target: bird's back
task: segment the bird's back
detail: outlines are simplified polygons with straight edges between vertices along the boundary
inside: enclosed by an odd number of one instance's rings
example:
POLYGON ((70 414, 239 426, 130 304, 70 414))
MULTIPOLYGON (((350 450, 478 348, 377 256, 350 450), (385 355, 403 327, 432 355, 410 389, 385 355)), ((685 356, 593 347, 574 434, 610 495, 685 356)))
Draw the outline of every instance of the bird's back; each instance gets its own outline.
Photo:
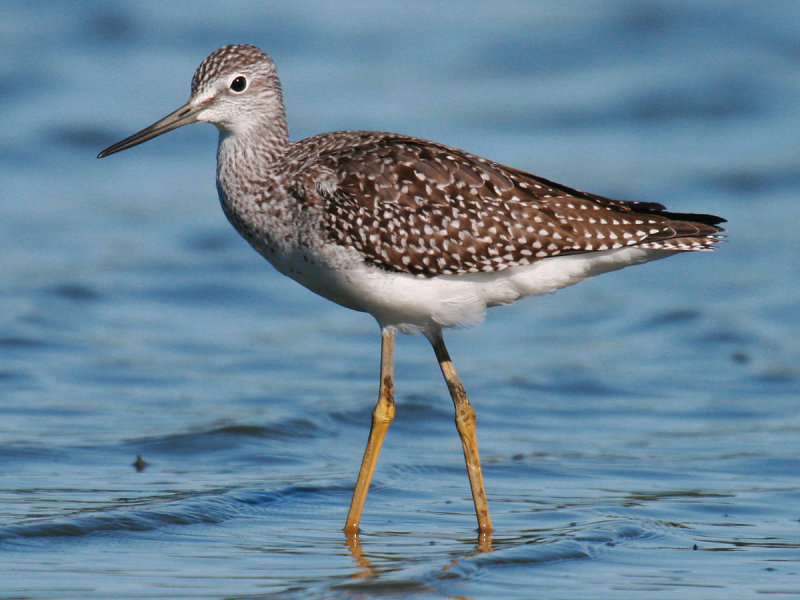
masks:
POLYGON ((710 215, 669 213, 661 204, 619 201, 581 192, 465 152, 417 138, 374 132, 333 132, 293 143, 287 155, 287 162, 294 164, 295 194, 325 211, 325 231, 331 243, 359 251, 367 262, 386 270, 428 277, 498 271, 555 256, 613 250, 631 246, 666 251, 709 250, 719 238, 721 218, 710 215))

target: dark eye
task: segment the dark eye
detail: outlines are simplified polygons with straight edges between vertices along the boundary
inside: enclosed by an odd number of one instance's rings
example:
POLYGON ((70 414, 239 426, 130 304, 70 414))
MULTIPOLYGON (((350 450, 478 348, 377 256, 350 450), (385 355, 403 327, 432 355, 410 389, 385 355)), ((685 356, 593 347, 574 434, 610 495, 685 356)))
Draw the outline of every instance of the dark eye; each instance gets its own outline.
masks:
POLYGON ((244 91, 247 86, 247 79, 243 76, 238 76, 230 83, 230 89, 235 92, 239 93, 244 91))

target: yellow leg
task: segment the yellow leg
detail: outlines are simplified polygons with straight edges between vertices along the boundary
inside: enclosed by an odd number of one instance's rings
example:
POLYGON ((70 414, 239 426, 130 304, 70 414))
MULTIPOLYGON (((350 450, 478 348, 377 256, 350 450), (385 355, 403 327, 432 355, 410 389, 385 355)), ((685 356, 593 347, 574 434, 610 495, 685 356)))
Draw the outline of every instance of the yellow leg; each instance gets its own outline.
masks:
POLYGON ((370 484, 382 444, 389 426, 395 415, 395 408, 393 394, 393 356, 395 333, 393 329, 383 329, 381 333, 382 337, 379 398, 372 415, 372 424, 346 522, 344 529, 346 536, 351 537, 358 535, 361 516, 370 484))
POLYGON ((492 526, 483 481, 475 428, 476 420, 475 413, 469 401, 439 331, 429 337, 455 406, 455 416, 456 426, 461 438, 480 534, 488 536, 492 530, 492 526))

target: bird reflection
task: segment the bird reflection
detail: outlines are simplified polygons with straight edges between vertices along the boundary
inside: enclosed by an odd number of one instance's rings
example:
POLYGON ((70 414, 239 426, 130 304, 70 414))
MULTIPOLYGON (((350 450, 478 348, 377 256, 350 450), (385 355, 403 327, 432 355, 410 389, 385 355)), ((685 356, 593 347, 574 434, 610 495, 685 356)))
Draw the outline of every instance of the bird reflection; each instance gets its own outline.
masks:
MULTIPOLYGON (((349 553, 356 563, 359 570, 350 576, 351 579, 362 580, 374 579, 380 577, 381 571, 373 565, 371 560, 365 553, 359 534, 346 536, 345 543, 349 553)), ((480 555, 493 551, 492 538, 491 533, 480 532, 477 537, 475 546, 471 552, 459 558, 455 558, 442 569, 442 572, 447 572, 464 560, 473 558, 480 555)), ((458 595, 457 598, 467 598, 458 595)))

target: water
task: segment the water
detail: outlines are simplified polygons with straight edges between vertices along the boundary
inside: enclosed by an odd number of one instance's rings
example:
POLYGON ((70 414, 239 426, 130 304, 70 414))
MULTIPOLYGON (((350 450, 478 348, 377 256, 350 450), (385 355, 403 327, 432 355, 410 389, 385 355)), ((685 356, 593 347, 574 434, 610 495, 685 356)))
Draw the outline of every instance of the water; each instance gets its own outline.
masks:
POLYGON ((800 262, 797 250, 800 107, 800 10, 795 2, 596 2, 586 3, 274 3, 60 3, 3 5, 0 101, 3 111, 0 310, 0 597, 27 598, 711 598, 796 597, 800 592, 800 262), (448 345, 478 414, 478 432, 495 532, 491 552, 480 552, 452 406, 427 341, 403 337, 397 342, 397 409, 367 502, 360 546, 348 546, 341 532, 377 392, 379 335, 371 318, 335 307, 278 275, 240 240, 221 215, 213 188, 215 130, 197 125, 99 162, 97 151, 183 104, 194 68, 212 49, 229 42, 254 42, 273 55, 282 75, 293 137, 339 128, 388 129, 433 138, 602 195, 664 202, 674 210, 711 212, 728 217, 730 239, 714 254, 685 255, 607 275, 548 296, 493 310, 482 328, 449 333, 448 345), (132 466, 138 454, 149 464, 140 473, 132 466))

